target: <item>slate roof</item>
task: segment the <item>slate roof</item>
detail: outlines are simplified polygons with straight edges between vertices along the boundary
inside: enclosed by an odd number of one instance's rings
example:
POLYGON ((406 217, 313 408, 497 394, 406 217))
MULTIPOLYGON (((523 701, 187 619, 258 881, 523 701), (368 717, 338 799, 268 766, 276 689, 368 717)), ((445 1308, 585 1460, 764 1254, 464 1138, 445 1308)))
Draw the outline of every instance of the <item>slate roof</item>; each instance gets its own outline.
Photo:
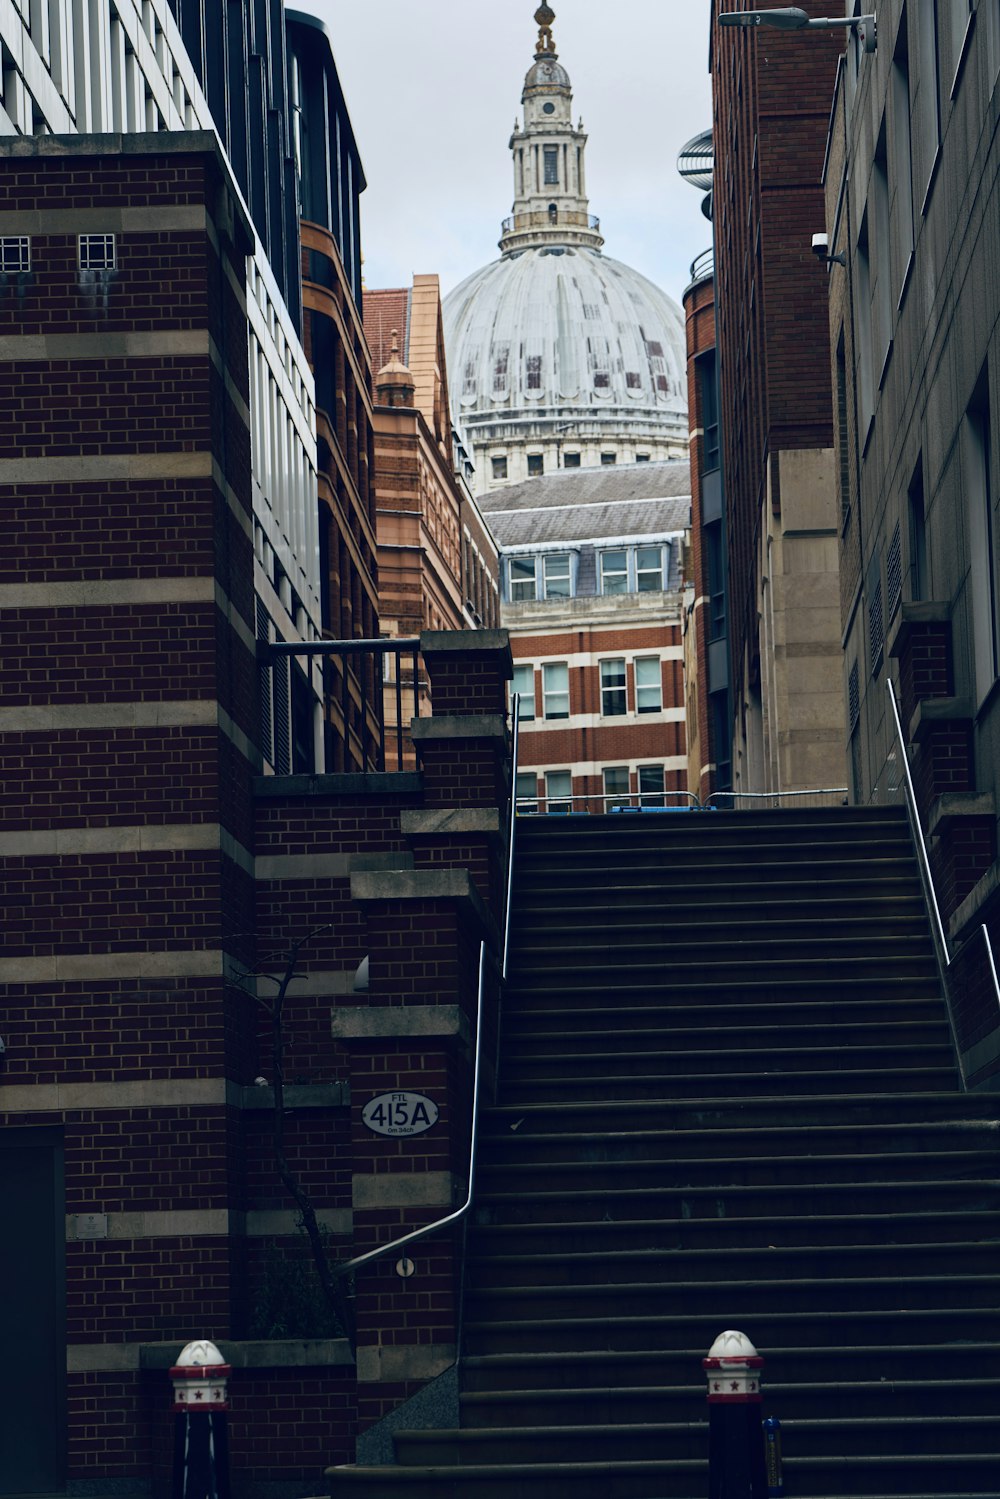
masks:
POLYGON ((682 531, 689 525, 690 501, 690 473, 687 459, 666 462, 608 466, 590 469, 564 470, 535 478, 481 495, 477 501, 497 542, 505 548, 560 542, 665 534, 682 531))

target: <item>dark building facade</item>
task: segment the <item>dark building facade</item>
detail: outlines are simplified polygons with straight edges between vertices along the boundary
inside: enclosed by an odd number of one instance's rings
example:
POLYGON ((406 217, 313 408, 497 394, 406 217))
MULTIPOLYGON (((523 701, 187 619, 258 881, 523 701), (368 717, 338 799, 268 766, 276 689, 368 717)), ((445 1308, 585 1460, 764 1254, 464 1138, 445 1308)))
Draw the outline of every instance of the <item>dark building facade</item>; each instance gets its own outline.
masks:
MULTIPOLYGON (((821 177, 831 90, 843 41, 841 34, 800 36, 764 28, 718 28, 715 5, 710 58, 713 93, 715 327, 719 370, 721 451, 725 481, 734 788, 752 792, 842 785, 844 778, 840 702, 836 516, 834 502, 831 405, 824 274, 810 248, 812 234, 823 221, 821 177)), ((804 8, 818 16, 828 9, 820 0, 811 0, 804 8)))
POLYGON ((996 124, 1000 93, 1000 19, 993 4, 894 1, 879 8, 878 52, 873 58, 850 46, 837 75, 826 158, 826 216, 831 253, 844 257, 828 269, 837 465, 846 736, 853 797, 862 803, 901 797, 904 758, 911 770, 945 924, 959 1041, 969 1085, 997 1088, 1000 1066, 997 996, 982 929, 1000 937, 997 810, 1000 745, 997 408, 1000 298, 994 258, 1000 229, 996 124), (892 716, 886 680, 891 679, 902 710, 902 746, 892 716))

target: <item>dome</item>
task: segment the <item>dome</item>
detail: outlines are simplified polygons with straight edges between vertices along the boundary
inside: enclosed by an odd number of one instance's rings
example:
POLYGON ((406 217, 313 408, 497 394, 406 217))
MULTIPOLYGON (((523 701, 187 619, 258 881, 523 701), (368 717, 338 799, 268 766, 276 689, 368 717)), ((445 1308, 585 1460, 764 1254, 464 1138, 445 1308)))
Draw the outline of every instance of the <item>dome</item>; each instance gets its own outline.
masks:
POLYGON ((526 75, 524 86, 525 90, 536 88, 547 88, 560 87, 569 89, 571 85, 569 74, 563 65, 550 59, 542 59, 535 62, 526 75))
POLYGON ((501 228, 501 258, 471 275, 443 301, 443 316, 453 416, 476 458, 478 492, 561 468, 684 458, 688 446, 685 331, 680 307, 637 271, 600 253, 604 242, 599 222, 588 210, 583 122, 574 125, 569 77, 557 60, 552 33, 553 9, 542 4, 534 15, 541 31, 522 97, 524 116, 509 139, 515 183, 513 209, 501 228))
POLYGON ((685 337, 681 310, 668 296, 638 272, 594 249, 544 245, 492 263, 467 278, 444 302, 444 325, 456 419, 474 435, 482 423, 522 421, 534 424, 546 416, 554 421, 591 420, 626 428, 631 424, 676 425, 676 434, 686 440, 687 424, 685 337))

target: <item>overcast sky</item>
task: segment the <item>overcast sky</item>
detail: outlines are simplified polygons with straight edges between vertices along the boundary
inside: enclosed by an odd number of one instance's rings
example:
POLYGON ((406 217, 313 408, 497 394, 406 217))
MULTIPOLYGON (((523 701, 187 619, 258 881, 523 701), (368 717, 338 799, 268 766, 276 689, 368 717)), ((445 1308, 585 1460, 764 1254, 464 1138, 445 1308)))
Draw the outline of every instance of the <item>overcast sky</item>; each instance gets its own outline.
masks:
MULTIPOLYGON (((289 0, 289 4, 323 18, 329 31, 368 181, 361 205, 366 284, 372 288, 407 285, 414 273, 438 272, 445 291, 496 257, 501 219, 511 211, 513 178, 508 142, 537 36, 533 15, 539 0, 289 0)), ((679 301, 692 260, 711 244, 710 226, 699 211, 702 195, 676 175, 679 147, 711 122, 707 65, 709 0, 550 0, 556 12, 554 34, 560 60, 572 77, 575 115, 582 115, 589 135, 586 172, 591 211, 601 218, 606 253, 640 270, 679 301)))

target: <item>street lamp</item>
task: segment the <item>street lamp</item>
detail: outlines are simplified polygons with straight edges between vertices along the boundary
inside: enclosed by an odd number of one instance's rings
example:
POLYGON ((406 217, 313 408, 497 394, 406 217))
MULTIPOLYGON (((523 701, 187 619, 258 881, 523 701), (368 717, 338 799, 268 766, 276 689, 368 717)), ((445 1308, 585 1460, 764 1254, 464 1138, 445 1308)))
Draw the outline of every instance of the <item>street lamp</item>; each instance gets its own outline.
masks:
POLYGON ((759 11, 746 11, 723 13, 718 16, 720 26, 734 26, 748 28, 763 25, 782 30, 821 29, 848 27, 856 30, 862 42, 866 53, 874 53, 876 49, 876 18, 874 14, 841 18, 812 18, 798 6, 759 11))

